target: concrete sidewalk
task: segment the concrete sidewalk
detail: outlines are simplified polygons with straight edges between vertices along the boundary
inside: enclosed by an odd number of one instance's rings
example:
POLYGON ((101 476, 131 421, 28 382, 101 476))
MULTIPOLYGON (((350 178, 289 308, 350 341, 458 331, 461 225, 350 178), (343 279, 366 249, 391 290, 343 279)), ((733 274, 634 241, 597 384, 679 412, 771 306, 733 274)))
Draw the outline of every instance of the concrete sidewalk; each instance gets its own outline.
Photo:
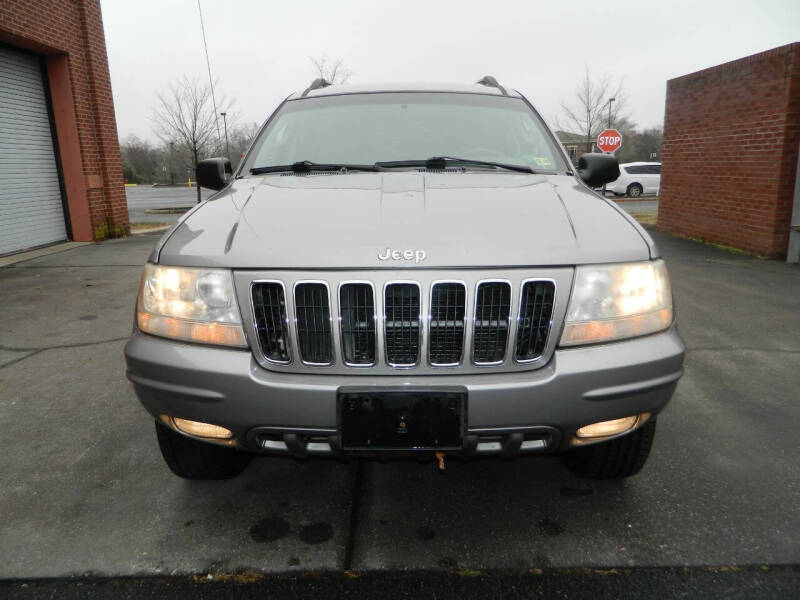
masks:
POLYGON ((566 567, 800 564, 800 462, 795 451, 800 410, 800 268, 655 234, 669 264, 682 334, 688 345, 686 371, 672 404, 662 416, 651 460, 640 475, 622 483, 580 481, 570 475, 556 458, 449 463, 446 475, 439 475, 432 464, 314 461, 274 458, 256 459, 242 476, 229 482, 188 483, 174 477, 160 459, 152 424, 125 379, 122 347, 130 332, 140 271, 157 236, 140 236, 81 247, 0 269, 0 557, 0 578, 191 573, 397 569, 520 569, 566 567))

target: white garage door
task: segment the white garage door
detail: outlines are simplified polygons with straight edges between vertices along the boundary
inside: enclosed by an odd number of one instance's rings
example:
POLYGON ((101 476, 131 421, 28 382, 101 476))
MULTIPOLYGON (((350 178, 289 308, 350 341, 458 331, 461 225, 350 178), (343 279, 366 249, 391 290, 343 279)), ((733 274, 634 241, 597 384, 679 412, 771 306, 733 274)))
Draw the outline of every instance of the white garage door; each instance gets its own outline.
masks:
POLYGON ((0 45, 0 256, 62 240, 67 238, 60 186, 40 61, 36 56, 16 51, 0 45))

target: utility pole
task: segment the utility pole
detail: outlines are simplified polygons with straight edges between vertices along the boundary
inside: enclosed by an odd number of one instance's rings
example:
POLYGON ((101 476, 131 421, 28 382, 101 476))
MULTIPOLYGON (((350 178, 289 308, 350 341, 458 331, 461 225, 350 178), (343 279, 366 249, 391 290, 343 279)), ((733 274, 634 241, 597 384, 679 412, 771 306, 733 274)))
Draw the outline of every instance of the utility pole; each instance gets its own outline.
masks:
POLYGON ((226 156, 230 161, 231 159, 229 145, 228 131, 227 128, 226 112, 222 112, 219 114, 223 117, 224 127, 225 138, 226 150, 226 156))

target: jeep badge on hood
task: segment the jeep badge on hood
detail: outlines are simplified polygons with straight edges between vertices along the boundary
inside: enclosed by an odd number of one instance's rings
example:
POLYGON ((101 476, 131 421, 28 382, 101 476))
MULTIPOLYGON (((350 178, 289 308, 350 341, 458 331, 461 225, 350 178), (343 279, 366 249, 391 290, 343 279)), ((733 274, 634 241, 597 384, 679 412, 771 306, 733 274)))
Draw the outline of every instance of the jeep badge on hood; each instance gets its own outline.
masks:
POLYGON ((414 250, 410 249, 404 250, 393 250, 387 247, 384 252, 382 251, 378 253, 379 260, 384 261, 391 259, 396 261, 401 260, 412 260, 416 263, 419 263, 423 261, 427 258, 427 254, 425 250, 414 250))

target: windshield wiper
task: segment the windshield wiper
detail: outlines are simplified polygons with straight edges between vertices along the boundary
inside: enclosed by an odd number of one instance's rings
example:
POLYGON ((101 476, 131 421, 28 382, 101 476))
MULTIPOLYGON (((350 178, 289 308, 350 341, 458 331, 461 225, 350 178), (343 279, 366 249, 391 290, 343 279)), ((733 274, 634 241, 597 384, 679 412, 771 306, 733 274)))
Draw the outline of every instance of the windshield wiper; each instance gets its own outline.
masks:
POLYGON ((439 156, 421 160, 387 161, 374 163, 383 168, 422 167, 433 170, 442 170, 448 165, 473 165, 484 166, 527 173, 537 173, 531 168, 523 165, 519 165, 496 162, 446 156, 439 156))
POLYGON ((375 164, 369 165, 338 163, 317 163, 305 160, 286 165, 278 165, 257 167, 249 169, 251 174, 259 174, 279 172, 309 173, 313 171, 379 171, 383 168, 375 164))

